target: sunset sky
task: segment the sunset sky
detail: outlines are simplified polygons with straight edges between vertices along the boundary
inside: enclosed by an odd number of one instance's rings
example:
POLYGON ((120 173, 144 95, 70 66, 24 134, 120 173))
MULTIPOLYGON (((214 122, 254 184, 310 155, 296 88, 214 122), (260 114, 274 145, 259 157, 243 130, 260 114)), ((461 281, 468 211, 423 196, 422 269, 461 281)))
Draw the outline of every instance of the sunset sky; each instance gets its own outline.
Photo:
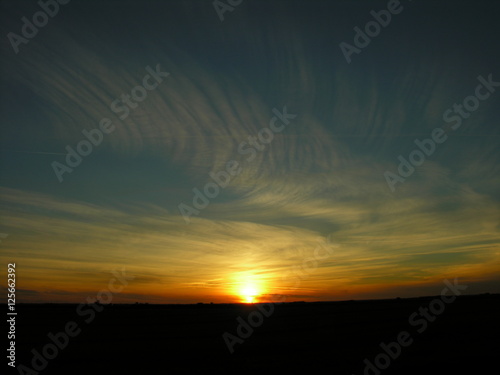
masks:
POLYGON ((114 270, 122 270, 134 278, 112 302, 187 303, 268 301, 280 295, 287 301, 308 301, 406 297, 440 294, 444 279, 457 279, 468 286, 467 293, 500 292, 500 87, 479 91, 491 94, 453 130, 442 114, 476 93, 480 76, 500 83, 498 36, 500 7, 497 1, 457 2, 400 1, 402 12, 393 15, 388 25, 347 62, 339 44, 354 44, 355 29, 374 19, 369 11, 387 9, 387 2, 341 1, 244 1, 219 17, 211 1, 70 1, 15 52, 7 36, 11 32, 21 35, 22 17, 30 19, 41 7, 34 1, 4 1, 0 4, 1 42, 1 233, 0 254, 2 279, 6 281, 7 263, 17 263, 17 302, 83 302, 107 286, 114 270), (398 173, 399 155, 408 160, 417 140, 429 139, 435 128, 443 128, 447 136, 411 175, 390 190, 384 172, 398 173), (60 183, 52 162, 66 164, 67 145, 74 149, 85 137, 81 131, 98 128, 103 119, 111 120, 113 128, 71 172, 64 173, 60 183), (213 175, 226 170, 228 161, 236 161, 240 170, 205 207, 185 221, 178 205, 193 206, 194 189, 202 191, 213 175), (271 122, 281 131, 262 131, 264 137, 272 135, 270 142, 255 147, 248 143, 285 108, 290 118, 271 122), (113 111, 136 86, 153 87, 134 91, 148 96, 122 112, 113 111), (167 73, 144 80, 154 70, 167 73))

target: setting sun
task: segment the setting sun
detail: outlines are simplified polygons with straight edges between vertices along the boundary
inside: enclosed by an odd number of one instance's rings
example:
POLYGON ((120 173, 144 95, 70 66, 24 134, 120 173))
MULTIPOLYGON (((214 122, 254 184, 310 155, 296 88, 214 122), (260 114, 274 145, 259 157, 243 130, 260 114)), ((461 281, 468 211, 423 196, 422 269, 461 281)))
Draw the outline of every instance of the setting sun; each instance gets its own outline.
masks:
POLYGON ((241 296, 243 300, 243 302, 248 303, 253 303, 255 302, 255 298, 259 295, 258 289, 253 285, 246 285, 241 291, 241 296))
POLYGON ((241 272, 234 275, 232 291, 233 295, 237 297, 237 300, 241 303, 257 303, 266 292, 265 284, 266 284, 261 275, 257 275, 251 272, 241 272))

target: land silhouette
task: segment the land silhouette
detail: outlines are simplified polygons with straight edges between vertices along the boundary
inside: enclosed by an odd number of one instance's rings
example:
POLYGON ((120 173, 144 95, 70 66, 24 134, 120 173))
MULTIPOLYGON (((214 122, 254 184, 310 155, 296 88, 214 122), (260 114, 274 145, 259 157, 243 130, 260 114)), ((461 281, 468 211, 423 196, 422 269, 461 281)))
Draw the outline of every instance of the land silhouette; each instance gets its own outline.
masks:
MULTIPOLYGON (((236 344, 232 355, 223 338, 224 331, 236 334, 239 316, 245 321, 250 313, 257 310, 259 304, 219 304, 201 303, 189 305, 158 305, 146 303, 98 305, 99 310, 91 320, 90 313, 80 317, 76 312, 78 304, 17 304, 16 364, 32 368, 33 348, 41 354, 45 345, 52 342, 48 337, 49 332, 57 336, 69 322, 76 322, 81 331, 60 350, 55 358, 49 360, 40 374, 152 374, 157 373, 180 374, 272 374, 295 373, 320 374, 429 374, 480 373, 493 368, 499 347, 500 322, 500 294, 483 294, 459 297, 430 322, 420 334, 417 330, 423 325, 410 324, 409 317, 422 307, 426 307, 436 297, 404 298, 381 300, 274 304, 274 311, 241 343, 236 344), (384 352, 380 344, 391 345, 404 330, 411 335, 412 342, 398 352, 392 347, 394 357, 386 368, 380 369, 374 365, 377 355, 384 352)), ((20 372, 5 365, 12 374, 20 372)))

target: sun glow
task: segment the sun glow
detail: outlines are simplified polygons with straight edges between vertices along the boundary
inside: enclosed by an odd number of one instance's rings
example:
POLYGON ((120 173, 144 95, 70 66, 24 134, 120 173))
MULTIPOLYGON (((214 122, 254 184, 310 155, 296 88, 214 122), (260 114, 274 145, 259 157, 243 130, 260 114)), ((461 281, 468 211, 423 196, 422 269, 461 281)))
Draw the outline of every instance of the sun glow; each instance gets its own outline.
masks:
POLYGON ((235 275, 233 285, 233 295, 236 295, 241 303, 257 303, 265 292, 265 288, 264 287, 265 283, 261 276, 245 272, 235 275))
POLYGON ((255 285, 247 285, 242 288, 240 294, 243 300, 243 302, 248 303, 254 303, 256 298, 260 293, 255 285))

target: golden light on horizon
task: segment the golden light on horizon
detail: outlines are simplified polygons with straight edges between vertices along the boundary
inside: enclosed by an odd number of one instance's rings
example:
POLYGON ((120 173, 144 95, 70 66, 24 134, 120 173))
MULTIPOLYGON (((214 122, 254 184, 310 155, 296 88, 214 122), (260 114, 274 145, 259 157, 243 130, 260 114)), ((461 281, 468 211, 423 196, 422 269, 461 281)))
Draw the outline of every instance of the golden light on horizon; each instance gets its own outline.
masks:
POLYGON ((260 294, 257 288, 253 285, 249 284, 249 285, 244 286, 240 293, 244 303, 253 303, 255 302, 255 298, 260 294))
POLYGON ((236 281, 235 279, 233 290, 233 294, 236 295, 241 303, 253 303, 258 302, 260 296, 264 294, 264 285, 263 280, 259 277, 253 274, 241 273, 235 277, 236 281))

